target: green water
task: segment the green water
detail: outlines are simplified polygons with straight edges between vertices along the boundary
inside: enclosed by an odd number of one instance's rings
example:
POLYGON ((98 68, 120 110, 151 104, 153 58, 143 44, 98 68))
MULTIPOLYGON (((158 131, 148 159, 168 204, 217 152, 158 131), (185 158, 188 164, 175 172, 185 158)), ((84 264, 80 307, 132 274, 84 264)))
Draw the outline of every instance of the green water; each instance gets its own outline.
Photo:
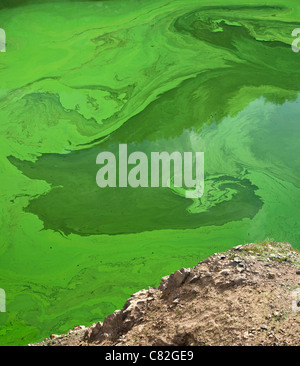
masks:
POLYGON ((147 1, 0 1, 0 27, 7 32, 7 52, 0 55, 0 288, 6 289, 7 313, 0 313, 0 345, 21 345, 40 340, 52 333, 63 333, 75 325, 96 322, 123 305, 129 294, 146 287, 158 285, 160 278, 181 267, 193 266, 204 257, 242 243, 262 240, 268 237, 289 242, 300 249, 300 125, 298 120, 300 97, 300 55, 291 51, 292 29, 300 27, 300 6, 297 1, 270 1, 266 7, 253 0, 242 6, 240 1, 165 0, 147 1), (149 155, 151 151, 205 151, 205 192, 200 200, 185 199, 175 188, 99 188, 96 184, 96 155, 102 151, 116 152, 120 143, 127 143, 129 152, 142 151, 149 155))

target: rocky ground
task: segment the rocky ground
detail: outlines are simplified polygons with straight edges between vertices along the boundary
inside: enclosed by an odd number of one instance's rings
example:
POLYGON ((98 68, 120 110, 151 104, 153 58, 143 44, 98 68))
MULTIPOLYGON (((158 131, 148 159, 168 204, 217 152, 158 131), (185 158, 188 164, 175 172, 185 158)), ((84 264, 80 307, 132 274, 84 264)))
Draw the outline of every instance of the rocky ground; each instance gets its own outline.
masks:
POLYGON ((67 345, 80 346, 127 345, 158 345, 190 346, 205 345, 300 345, 300 254, 293 249, 290 244, 268 241, 258 244, 252 243, 235 247, 225 253, 218 253, 202 261, 192 268, 184 268, 162 279, 159 287, 140 291, 132 295, 121 310, 117 310, 102 322, 95 323, 89 327, 78 326, 64 335, 52 335, 36 346, 62 346, 67 345))

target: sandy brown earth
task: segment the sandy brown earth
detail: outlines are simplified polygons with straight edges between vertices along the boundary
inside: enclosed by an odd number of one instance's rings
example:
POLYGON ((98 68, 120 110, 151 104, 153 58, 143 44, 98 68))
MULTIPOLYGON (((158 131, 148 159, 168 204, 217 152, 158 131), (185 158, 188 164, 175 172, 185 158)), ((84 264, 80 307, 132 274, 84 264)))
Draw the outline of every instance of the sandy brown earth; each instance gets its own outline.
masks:
POLYGON ((241 345, 246 346, 255 345, 300 345, 300 254, 292 249, 291 244, 267 241, 263 243, 238 246, 226 252, 215 254, 191 268, 181 270, 163 278, 159 287, 140 291, 129 298, 122 310, 117 310, 106 318, 103 323, 99 322, 89 327, 78 326, 64 335, 53 335, 36 346, 57 346, 72 345, 91 346, 114 345, 158 345, 186 346, 209 345, 241 345))

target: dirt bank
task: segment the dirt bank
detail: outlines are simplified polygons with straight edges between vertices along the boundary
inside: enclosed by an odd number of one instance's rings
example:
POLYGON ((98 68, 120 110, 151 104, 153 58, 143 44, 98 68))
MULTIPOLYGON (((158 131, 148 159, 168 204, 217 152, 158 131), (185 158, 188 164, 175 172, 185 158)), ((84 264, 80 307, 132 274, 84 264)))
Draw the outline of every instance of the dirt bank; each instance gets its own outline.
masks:
POLYGON ((172 345, 176 346, 201 345, 300 345, 300 255, 287 243, 279 243, 272 240, 257 244, 252 243, 233 248, 227 252, 215 254, 191 268, 184 268, 163 278, 159 287, 140 291, 132 295, 121 310, 117 310, 106 318, 103 323, 99 322, 88 327, 78 326, 64 335, 54 335, 42 342, 34 345, 45 346, 79 345, 84 346, 123 345, 172 345))

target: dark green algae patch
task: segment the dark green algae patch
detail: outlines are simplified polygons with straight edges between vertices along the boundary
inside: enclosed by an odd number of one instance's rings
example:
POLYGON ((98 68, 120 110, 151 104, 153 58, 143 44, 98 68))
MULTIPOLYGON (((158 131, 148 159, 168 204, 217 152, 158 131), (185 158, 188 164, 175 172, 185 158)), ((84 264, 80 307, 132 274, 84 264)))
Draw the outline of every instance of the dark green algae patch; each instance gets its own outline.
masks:
POLYGON ((264 7, 254 0, 252 6, 241 6, 239 2, 167 1, 41 2, 40 1, 0 3, 0 25, 8 34, 7 52, 0 55, 0 144, 1 148, 0 259, 0 287, 7 291, 7 313, 0 313, 0 344, 25 344, 40 340, 52 333, 62 333, 78 324, 88 324, 99 320, 123 305, 130 294, 147 286, 156 286, 162 276, 184 266, 188 267, 214 252, 226 250, 234 245, 272 237, 279 241, 290 241, 297 249, 300 244, 299 225, 300 199, 299 90, 300 86, 299 55, 291 51, 291 31, 299 26, 300 9, 297 1, 275 1, 264 7), (149 155, 153 151, 205 151, 205 193, 200 200, 185 199, 173 188, 99 188, 96 184, 96 157, 100 151, 116 152, 120 143, 127 143, 129 152, 142 151, 149 155))
MULTIPOLYGON (((195 109, 200 107, 195 102, 178 118, 176 107, 184 94, 196 93, 201 86, 201 77, 182 84, 174 91, 161 96, 136 116, 130 119, 121 127, 108 136, 104 142, 95 144, 89 148, 82 148, 64 155, 60 154, 44 154, 34 162, 22 161, 11 156, 8 160, 30 178, 43 180, 50 184, 52 188, 49 192, 31 200, 25 210, 38 216, 43 222, 45 229, 51 229, 67 235, 73 233, 81 235, 114 234, 136 233, 146 231, 168 229, 191 229, 211 225, 222 225, 228 222, 254 217, 262 206, 262 199, 254 192, 259 188, 252 184, 241 166, 240 176, 228 176, 225 172, 216 176, 207 175, 205 180, 207 185, 203 199, 195 200, 198 207, 196 211, 191 208, 193 201, 177 194, 169 188, 149 188, 136 188, 99 188, 96 184, 96 175, 99 168, 96 164, 96 158, 99 153, 105 151, 113 152, 117 158, 119 144, 128 143, 128 154, 135 151, 142 151, 147 153, 150 167, 150 152, 155 151, 181 151, 204 151, 205 141, 201 132, 204 127, 201 117, 195 120, 195 109), (184 121, 193 122, 193 127, 184 121), (197 144, 194 147, 193 138, 197 144)), ((216 152, 212 150, 205 153, 212 155, 216 152)))

